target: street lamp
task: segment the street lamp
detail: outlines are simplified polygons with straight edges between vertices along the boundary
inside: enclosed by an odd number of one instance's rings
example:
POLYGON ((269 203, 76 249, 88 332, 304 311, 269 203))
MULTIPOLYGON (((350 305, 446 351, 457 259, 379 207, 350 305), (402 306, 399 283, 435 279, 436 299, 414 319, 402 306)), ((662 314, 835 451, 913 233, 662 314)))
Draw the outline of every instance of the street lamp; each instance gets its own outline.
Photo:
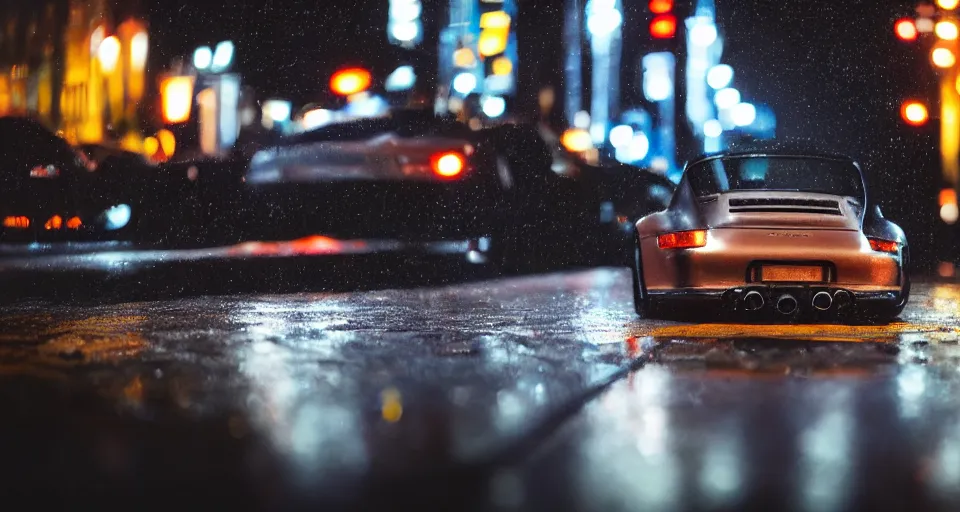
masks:
POLYGON ((218 73, 225 71, 232 63, 234 52, 234 44, 230 41, 224 41, 217 44, 216 48, 212 56, 211 63, 211 72, 218 73))
POLYGON ((98 58, 101 64, 103 71, 107 73, 111 73, 115 70, 118 63, 121 50, 120 40, 115 36, 109 36, 100 43, 98 50, 98 58))
POLYGON ((903 103, 901 110, 901 116, 905 122, 913 126, 920 126, 926 123, 929 117, 928 110, 924 104, 918 101, 908 101, 903 103))
POLYGON ((940 21, 935 24, 934 33, 935 31, 936 36, 943 40, 956 40, 958 37, 958 25, 952 21, 940 21))
POLYGON ((190 76, 171 76, 163 79, 161 85, 162 110, 164 121, 168 124, 184 123, 190 119, 193 100, 194 77, 190 76))
POLYGON ((349 68, 337 72, 331 77, 330 86, 331 90, 335 93, 342 96, 350 96, 367 90, 370 86, 372 81, 372 77, 369 71, 359 68, 349 68))
POLYGON ((141 31, 137 33, 132 37, 130 45, 131 59, 131 66, 137 70, 145 69, 148 52, 148 37, 146 32, 141 31))
POLYGON ((895 23, 894 27, 896 35, 903 41, 915 41, 918 37, 919 33, 915 22, 910 19, 900 19, 895 23))
POLYGON ((201 46, 194 51, 193 62, 195 68, 200 71, 205 71, 210 67, 213 57, 213 52, 211 48, 207 46, 201 46))
POLYGON ((953 67, 956 63, 956 57, 952 51, 948 48, 942 47, 938 47, 933 50, 931 54, 931 59, 934 65, 940 68, 944 68, 944 69, 953 67))

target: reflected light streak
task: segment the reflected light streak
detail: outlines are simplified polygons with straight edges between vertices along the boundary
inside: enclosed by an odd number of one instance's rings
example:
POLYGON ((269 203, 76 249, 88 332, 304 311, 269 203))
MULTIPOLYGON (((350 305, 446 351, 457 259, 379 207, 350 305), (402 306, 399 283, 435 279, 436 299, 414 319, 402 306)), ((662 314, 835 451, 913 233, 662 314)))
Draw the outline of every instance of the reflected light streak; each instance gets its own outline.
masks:
POLYGON ((957 496, 960 492, 960 425, 955 424, 944 437, 935 456, 934 464, 935 468, 931 473, 931 484, 940 494, 948 496, 957 496))
POLYGON ((288 324, 286 315, 323 315, 331 306, 330 302, 308 303, 300 305, 278 304, 266 300, 253 302, 234 313, 232 320, 238 324, 248 326, 242 331, 247 340, 240 340, 237 356, 239 369, 246 381, 249 392, 244 403, 250 424, 270 440, 274 448, 305 473, 300 476, 315 477, 311 472, 322 470, 356 470, 366 462, 366 452, 360 434, 358 412, 349 409, 315 389, 319 381, 336 382, 340 370, 316 366, 315 360, 336 358, 340 352, 322 341, 303 342, 300 346, 291 346, 285 335, 288 324), (312 364, 303 364, 305 359, 312 364))
POLYGON ((941 168, 947 183, 956 183, 960 174, 960 97, 955 87, 954 80, 941 80, 941 168))
POLYGON ((810 402, 823 404, 819 414, 800 435, 800 464, 803 496, 802 501, 809 511, 843 510, 850 496, 851 486, 850 477, 852 466, 851 459, 853 455, 850 450, 855 438, 855 425, 850 412, 852 407, 849 388, 813 387, 812 392, 816 394, 826 394, 826 396, 810 397, 810 402))
POLYGON ((927 378, 925 370, 921 367, 914 365, 908 365, 897 375, 897 387, 898 401, 901 417, 909 419, 919 417, 922 406, 924 392, 927 390, 927 378))
POLYGON ((624 503, 631 503, 636 510, 670 510, 679 504, 682 474, 670 440, 670 417, 663 400, 669 393, 672 375, 666 368, 651 366, 631 375, 630 383, 621 382, 602 397, 597 410, 591 413, 596 430, 590 434, 579 450, 583 466, 582 495, 617 496, 624 503))
POLYGON ((744 452, 743 441, 740 435, 742 429, 738 426, 720 425, 710 435, 706 444, 703 462, 699 477, 699 482, 704 494, 717 504, 729 506, 739 497, 743 486, 743 462, 744 452))

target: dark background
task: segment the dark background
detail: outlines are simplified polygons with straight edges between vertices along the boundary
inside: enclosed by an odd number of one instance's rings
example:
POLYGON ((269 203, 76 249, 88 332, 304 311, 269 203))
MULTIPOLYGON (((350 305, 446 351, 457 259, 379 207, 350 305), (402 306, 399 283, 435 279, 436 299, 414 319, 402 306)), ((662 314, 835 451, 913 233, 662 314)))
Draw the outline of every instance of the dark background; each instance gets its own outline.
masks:
MULTIPOLYGON (((903 222, 917 245, 937 236, 929 226, 939 223, 935 192, 940 188, 936 119, 921 129, 905 126, 899 119, 900 102, 907 97, 935 98, 935 77, 928 60, 928 50, 896 40, 892 25, 897 18, 911 14, 914 2, 865 0, 834 1, 717 0, 718 24, 726 40, 723 61, 735 67, 735 83, 746 100, 771 105, 778 118, 777 138, 803 138, 827 149, 852 154, 863 163, 888 217, 903 222)), ((388 0, 226 0, 219 3, 182 0, 144 1, 155 42, 154 65, 166 65, 174 56, 190 56, 195 46, 232 38, 236 44, 237 67, 247 84, 256 87, 262 96, 283 95, 298 104, 324 99, 330 74, 344 64, 364 64, 386 73, 407 57, 388 45, 386 30, 388 0)), ((528 110, 535 105, 536 92, 543 83, 562 87, 562 0, 522 0, 517 25, 521 53, 518 106, 528 110)), ((624 34, 624 48, 645 45, 647 36, 642 24, 630 21, 643 18, 647 0, 624 0, 628 30, 624 34)), ((435 39, 443 0, 424 0, 429 49, 435 39)), ((421 55, 428 68, 436 65, 421 55)), ((623 63, 635 69, 636 61, 623 63)))

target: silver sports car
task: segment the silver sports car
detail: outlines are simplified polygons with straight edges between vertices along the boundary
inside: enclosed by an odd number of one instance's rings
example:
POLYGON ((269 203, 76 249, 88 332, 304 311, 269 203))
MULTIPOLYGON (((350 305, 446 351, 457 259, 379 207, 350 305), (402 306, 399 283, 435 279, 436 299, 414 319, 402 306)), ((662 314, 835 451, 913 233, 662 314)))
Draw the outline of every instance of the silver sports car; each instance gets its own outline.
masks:
POLYGON ((757 315, 766 312, 790 319, 806 314, 815 317, 860 315, 889 320, 901 313, 909 298, 910 281, 906 271, 910 255, 903 229, 885 219, 867 192, 860 166, 849 158, 836 155, 807 154, 785 151, 767 151, 755 153, 727 153, 703 157, 688 164, 668 208, 638 220, 633 282, 635 309, 639 316, 653 316, 667 304, 678 306, 688 299, 710 299, 734 311, 757 315))

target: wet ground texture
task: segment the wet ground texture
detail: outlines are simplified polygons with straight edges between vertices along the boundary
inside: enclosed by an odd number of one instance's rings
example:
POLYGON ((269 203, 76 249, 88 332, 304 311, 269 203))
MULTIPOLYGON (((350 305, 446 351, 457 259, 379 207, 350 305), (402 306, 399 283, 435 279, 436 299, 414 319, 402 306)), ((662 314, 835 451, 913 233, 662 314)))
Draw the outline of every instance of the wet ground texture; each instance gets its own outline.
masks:
POLYGON ((637 320, 632 311, 628 270, 598 269, 541 275, 350 292, 243 291, 223 295, 151 293, 157 282, 128 279, 124 294, 112 298, 90 291, 55 300, 19 292, 0 309, 0 495, 29 496, 33 504, 255 509, 391 510, 407 508, 473 510, 960 510, 960 282, 920 281, 900 322, 888 325, 758 325, 637 320))

